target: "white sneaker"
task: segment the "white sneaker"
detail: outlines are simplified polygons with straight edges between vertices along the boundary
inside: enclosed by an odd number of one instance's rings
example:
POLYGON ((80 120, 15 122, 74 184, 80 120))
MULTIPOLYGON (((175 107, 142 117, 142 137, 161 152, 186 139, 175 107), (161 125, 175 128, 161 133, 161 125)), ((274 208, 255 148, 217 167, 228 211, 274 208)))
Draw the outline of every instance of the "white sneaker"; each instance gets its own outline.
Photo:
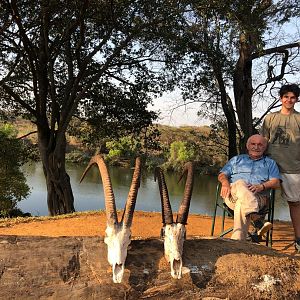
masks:
POLYGON ((268 222, 265 222, 261 229, 258 230, 257 233, 258 236, 263 236, 273 227, 272 223, 268 222))

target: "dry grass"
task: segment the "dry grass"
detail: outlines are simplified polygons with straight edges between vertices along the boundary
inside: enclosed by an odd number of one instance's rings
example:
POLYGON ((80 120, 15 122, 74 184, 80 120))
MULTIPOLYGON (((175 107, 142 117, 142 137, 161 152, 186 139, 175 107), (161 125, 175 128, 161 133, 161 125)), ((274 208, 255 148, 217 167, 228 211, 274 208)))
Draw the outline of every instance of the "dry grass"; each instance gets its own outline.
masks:
POLYGON ((28 217, 24 217, 6 218, 0 219, 0 228, 13 226, 17 224, 28 223, 32 222, 33 221, 40 221, 40 222, 52 220, 58 220, 62 219, 75 218, 81 216, 90 215, 94 215, 99 214, 100 211, 85 211, 83 212, 76 212, 68 214, 59 215, 55 216, 40 216, 28 217))

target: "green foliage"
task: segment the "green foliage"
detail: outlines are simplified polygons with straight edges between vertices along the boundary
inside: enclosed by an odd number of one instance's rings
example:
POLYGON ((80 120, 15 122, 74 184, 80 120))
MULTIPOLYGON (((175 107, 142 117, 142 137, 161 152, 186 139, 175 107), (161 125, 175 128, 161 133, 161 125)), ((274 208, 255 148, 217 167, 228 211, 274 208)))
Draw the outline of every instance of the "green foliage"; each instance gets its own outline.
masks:
POLYGON ((16 209, 17 203, 18 202, 24 199, 29 195, 30 189, 26 183, 26 179, 20 168, 27 160, 28 154, 27 149, 22 142, 16 138, 16 129, 11 125, 5 124, 0 127, 0 142, 1 146, 0 151, 0 216, 8 216, 12 210, 16 209))
POLYGON ((109 151, 107 158, 112 159, 123 157, 129 158, 135 155, 135 153, 139 152, 140 147, 141 147, 140 143, 136 140, 126 136, 126 137, 119 138, 121 139, 106 142, 106 147, 109 151))
POLYGON ((163 18, 168 9, 163 1, 155 1, 149 5, 142 1, 90 1, 72 0, 65 3, 63 11, 60 0, 49 1, 15 1, 14 7, 7 2, 1 4, 0 17, 2 28, 0 32, 0 65, 0 79, 2 83, 0 87, 1 100, 7 110, 34 120, 39 119, 38 126, 42 123, 44 128, 48 122, 47 117, 51 118, 49 125, 58 124, 57 129, 62 135, 68 128, 68 123, 74 115, 86 120, 95 127, 95 134, 102 137, 115 135, 126 130, 137 131, 150 124, 157 115, 147 107, 153 96, 160 95, 167 83, 165 77, 147 61, 158 57, 163 65, 162 52, 155 40, 155 31, 160 32, 157 25, 168 21, 163 18), (45 51, 46 55, 39 55, 45 51))
MULTIPOLYGON (((68 147, 69 151, 66 155, 66 160, 77 163, 88 162, 91 156, 98 152, 106 154, 110 164, 124 165, 128 165, 136 155, 142 155, 144 158, 145 167, 151 170, 159 165, 171 170, 181 170, 184 164, 188 160, 193 160, 199 172, 206 173, 215 174, 227 160, 228 142, 228 137, 226 134, 226 123, 223 119, 217 120, 215 124, 211 124, 211 127, 205 126, 200 127, 192 126, 187 126, 175 127, 163 125, 154 125, 145 129, 138 135, 130 134, 117 139, 111 139, 107 138, 89 142, 89 130, 91 127, 84 122, 74 122, 72 127, 80 134, 75 138, 72 136, 68 136, 68 147), (170 150, 172 144, 172 151, 170 150)), ((14 123, 19 132, 25 133, 33 129, 27 130, 28 123, 20 121, 14 123)))
POLYGON ((184 141, 175 141, 171 143, 169 151, 169 157, 168 161, 164 164, 164 168, 168 169, 172 169, 177 171, 181 169, 187 161, 194 161, 195 159, 195 152, 193 148, 192 148, 190 144, 184 141))
POLYGON ((1 128, 1 135, 12 138, 15 138, 17 135, 17 129, 12 125, 8 123, 4 123, 1 127, 0 130, 1 128))
POLYGON ((122 155, 122 150, 120 149, 110 149, 107 157, 110 159, 120 158, 122 155))
MULTIPOLYGON (((39 134, 38 144, 43 165, 48 166, 44 169, 48 184, 48 208, 51 215, 74 212, 74 199, 70 182, 66 179, 69 175, 56 172, 58 165, 65 162, 66 147, 65 138, 72 117, 76 116, 94 126, 94 136, 109 137, 125 136, 129 132, 140 133, 141 129, 149 125, 156 118, 156 114, 148 108, 154 96, 161 95, 167 84, 167 78, 158 67, 164 60, 161 46, 153 40, 154 34, 160 32, 159 25, 166 22, 165 15, 168 10, 164 1, 155 1, 150 4, 145 0, 129 1, 101 1, 95 0, 87 1, 75 0, 65 1, 62 9, 60 0, 42 1, 1 1, 0 18, 0 91, 1 101, 0 108, 29 119, 36 123, 39 134), (55 158, 49 163, 49 157, 55 158)), ((60 172, 65 173, 63 166, 60 172)))
POLYGON ((191 148, 187 143, 188 142, 179 141, 175 141, 171 144, 170 149, 170 159, 171 161, 180 162, 184 163, 195 158, 195 154, 194 149, 191 148))
MULTIPOLYGON (((226 145, 226 136, 224 139, 225 141, 216 139, 213 127, 203 126, 202 127, 188 126, 177 127, 165 126, 160 125, 158 128, 160 132, 160 145, 166 159, 163 168, 171 170, 181 170, 187 160, 193 161, 198 171, 204 173, 214 174, 217 172, 227 159, 226 154, 227 146, 219 142, 224 142, 226 145)), ((222 136, 222 131, 218 133, 222 136)))
MULTIPOLYGON (((169 18, 180 20, 164 31, 172 34, 162 34, 171 61, 167 67, 174 70, 172 79, 176 81, 182 92, 183 100, 179 105, 198 102, 199 115, 214 122, 217 116, 225 116, 227 124, 228 138, 228 157, 237 154, 238 146, 242 146, 238 138, 252 134, 253 122, 252 114, 258 100, 261 104, 262 97, 271 104, 269 91, 288 80, 288 74, 297 75, 299 52, 299 44, 294 42, 298 39, 297 34, 288 34, 282 25, 293 16, 297 17, 297 12, 299 8, 297 1, 256 1, 230 0, 228 1, 181 1, 182 5, 186 5, 186 10, 176 13, 170 9, 169 18), (281 36, 287 37, 284 41, 281 36), (267 70, 272 70, 271 75, 267 70)), ((291 20, 290 25, 295 21, 291 20)))
MULTIPOLYGON (((174 127, 162 125, 157 125, 146 128, 138 135, 127 135, 117 139, 107 139, 98 140, 98 143, 91 143, 87 142, 84 146, 88 146, 89 151, 92 155, 97 151, 103 153, 107 153, 107 158, 114 164, 119 164, 121 159, 123 164, 125 159, 131 158, 137 155, 143 155, 145 158, 145 164, 147 168, 152 169, 159 165, 163 165, 166 169, 175 170, 180 170, 187 161, 194 161, 200 172, 209 173, 216 172, 224 164, 227 159, 227 148, 226 144, 228 139, 224 132, 224 128, 218 124, 214 125, 200 127, 190 126, 174 127)), ((84 143, 88 140, 84 139, 89 135, 89 127, 84 123, 79 123, 74 127, 78 133, 83 130, 85 134, 80 136, 79 141, 84 143)), ((73 157, 74 153, 67 154, 67 159, 73 157)), ((83 157, 83 153, 77 157, 83 157)))

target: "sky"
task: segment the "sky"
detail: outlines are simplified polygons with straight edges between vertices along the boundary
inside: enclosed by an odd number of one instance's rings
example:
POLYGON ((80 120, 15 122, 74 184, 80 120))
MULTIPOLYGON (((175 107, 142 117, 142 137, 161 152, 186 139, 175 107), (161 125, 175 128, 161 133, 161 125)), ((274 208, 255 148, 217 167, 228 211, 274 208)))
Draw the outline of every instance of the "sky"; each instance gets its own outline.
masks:
MULTIPOLYGON (((192 104, 185 106, 178 107, 178 103, 182 102, 178 91, 163 96, 159 98, 153 100, 153 105, 148 108, 158 112, 159 112, 159 116, 158 123, 160 124, 172 126, 185 126, 183 125, 198 126, 208 125, 211 123, 210 121, 197 116, 197 112, 199 109, 200 104, 198 103, 192 104)), ((281 43, 284 44, 294 40, 295 41, 299 39, 300 33, 300 29, 299 21, 300 19, 297 17, 288 24, 280 28, 281 33, 283 38, 282 37, 281 43)), ((272 99, 270 99, 270 103, 263 102, 259 102, 253 109, 253 116, 260 118, 267 109, 268 104, 272 103, 272 99)), ((289 82, 293 82, 298 83, 300 82, 299 76, 291 75, 291 78, 288 78, 289 82)), ((273 41, 272 34, 278 34, 278 29, 275 28, 269 39, 273 41)), ((300 101, 295 106, 296 111, 300 111, 300 101)), ((273 110, 272 111, 280 110, 280 107, 273 110)), ((233 99, 233 95, 231 98, 233 99)))
POLYGON ((183 106, 178 105, 182 102, 180 94, 175 92, 173 93, 167 94, 159 98, 153 100, 153 105, 148 108, 159 113, 159 117, 157 123, 165 125, 174 126, 176 127, 188 125, 189 126, 198 126, 209 125, 210 121, 205 119, 202 117, 197 116, 197 112, 198 112, 200 104, 195 103, 183 106))
MULTIPOLYGON (((153 105, 148 108, 159 113, 159 118, 157 122, 160 124, 178 127, 187 125, 192 126, 198 126, 209 125, 212 123, 208 120, 197 116, 197 112, 199 109, 200 104, 196 103, 178 107, 181 99, 179 94, 172 93, 153 100, 153 105)), ((253 116, 260 118, 267 109, 266 103, 259 103, 254 107, 253 116)), ((295 109, 300 113, 300 102, 295 104, 295 109)), ((280 110, 280 107, 273 109, 272 111, 280 110)))

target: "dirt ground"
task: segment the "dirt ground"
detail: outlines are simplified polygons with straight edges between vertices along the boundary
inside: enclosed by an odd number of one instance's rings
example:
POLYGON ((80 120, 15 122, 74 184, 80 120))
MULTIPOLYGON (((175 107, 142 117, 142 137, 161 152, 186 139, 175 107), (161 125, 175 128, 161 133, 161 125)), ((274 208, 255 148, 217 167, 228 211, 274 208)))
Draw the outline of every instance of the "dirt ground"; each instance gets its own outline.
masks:
MULTIPOLYGON (((210 237, 211 216, 189 215, 183 259, 185 271, 182 280, 171 279, 170 268, 163 255, 163 242, 159 237, 161 226, 161 213, 135 212, 132 230, 132 241, 126 262, 126 270, 122 284, 113 284, 111 278, 111 268, 107 263, 106 246, 103 242, 106 220, 104 211, 59 219, 25 220, 21 223, 11 222, 0 222, 0 299, 152 299, 279 299, 300 299, 300 256, 295 251, 293 245, 293 231, 290 222, 275 222, 273 236, 273 249, 268 247, 247 242, 241 242, 210 237)), ((220 218, 217 218, 216 233, 220 231, 220 218)), ((226 227, 233 225, 229 218, 226 222, 226 227)))
MULTIPOLYGON (((21 223, 17 224, 5 222, 0 224, 0 235, 46 236, 50 237, 69 236, 104 236, 105 232, 106 222, 105 212, 93 212, 77 216, 58 219, 35 220, 27 223, 21 223)), ((132 227, 132 237, 140 239, 149 238, 158 238, 160 234, 161 224, 161 213, 135 211, 132 227)), ((290 222, 275 221, 273 232, 273 248, 277 251, 299 257, 293 246, 293 229, 290 222)), ((187 238, 198 237, 210 237, 212 220, 210 216, 195 215, 190 214, 188 218, 187 231, 187 238)), ((217 236, 221 228, 221 218, 217 216, 215 231, 215 236, 217 236)), ((227 219, 225 223, 225 228, 232 226, 232 219, 227 219)), ((230 234, 225 237, 230 237, 230 234)))

